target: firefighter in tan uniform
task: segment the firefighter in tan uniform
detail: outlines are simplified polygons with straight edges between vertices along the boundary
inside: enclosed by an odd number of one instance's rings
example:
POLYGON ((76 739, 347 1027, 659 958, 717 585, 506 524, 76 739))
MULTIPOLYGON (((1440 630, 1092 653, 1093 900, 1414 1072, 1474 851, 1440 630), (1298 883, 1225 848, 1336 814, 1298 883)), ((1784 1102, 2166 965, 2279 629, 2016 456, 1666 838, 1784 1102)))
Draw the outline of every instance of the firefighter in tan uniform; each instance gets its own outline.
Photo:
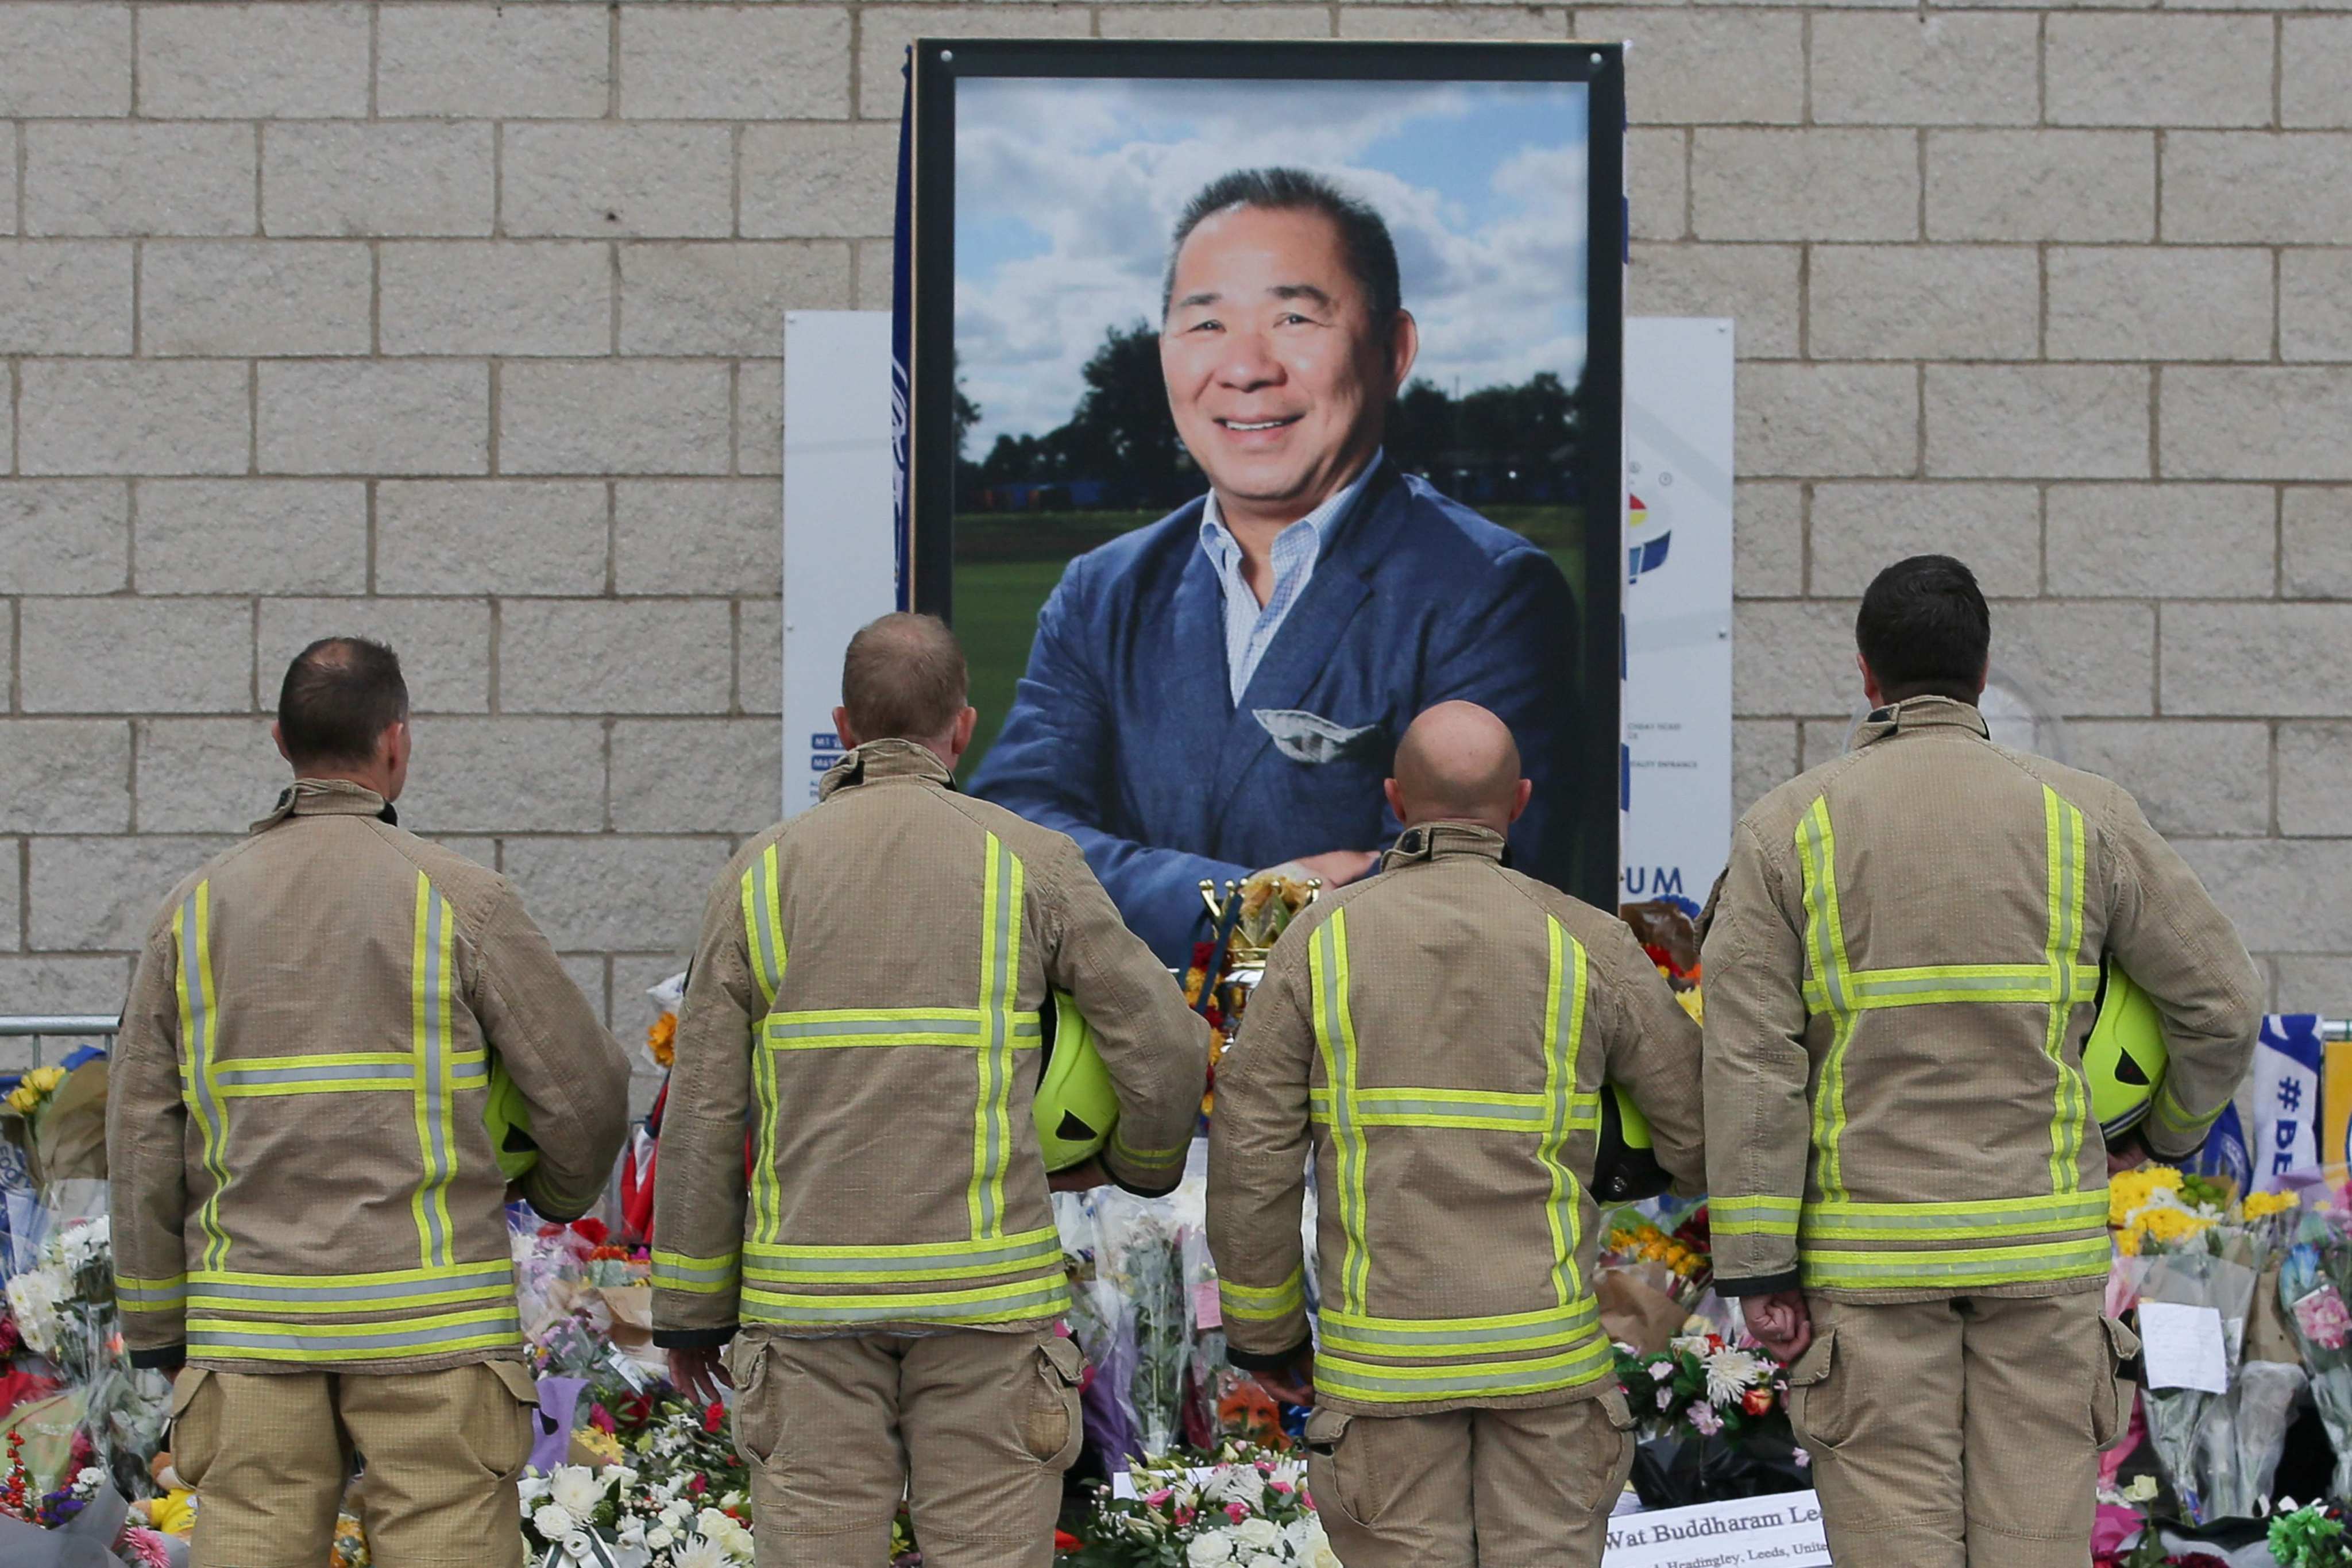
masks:
POLYGON ((736 1440, 754 1470, 753 1519, 761 1568, 881 1563, 904 1495, 927 1563, 938 1568, 1045 1568, 1064 1472, 1078 1451, 1079 1352, 1054 1331, 1069 1300, 1032 1109, 1049 993, 1067 992, 1094 1026, 1121 1114, 1101 1163, 1120 1185, 1150 1195, 1177 1184, 1205 1082, 1206 1027, 1143 942, 1127 930, 1071 839, 955 791, 950 772, 974 728, 961 648, 935 618, 897 614, 867 626, 849 645, 836 723, 850 751, 822 781, 820 805, 750 842, 714 888, 686 992, 663 1140, 654 1238, 655 1329, 681 1385, 708 1391, 720 1344, 736 1394, 736 1440), (755 1142, 746 1178, 746 1116, 755 1142))
POLYGON ((406 690, 392 651, 362 639, 326 639, 307 648, 286 673, 274 734, 298 777, 248 838, 181 882, 151 928, 112 1054, 108 1135, 117 1295, 134 1365, 175 1368, 171 1445, 178 1472, 204 1499, 193 1544, 194 1568, 314 1568, 327 1558, 354 1449, 366 1462, 360 1505, 376 1561, 402 1568, 467 1568, 522 1563, 516 1482, 530 1447, 536 1397, 519 1332, 500 1171, 483 1112, 491 1071, 502 1068, 526 1102, 540 1156, 522 1190, 545 1216, 576 1218, 600 1196, 625 1130, 626 1063, 505 879, 394 825, 410 753, 406 690))
POLYGON ((1406 827, 1375 877, 1314 902, 1279 940, 1234 1048, 1221 1064, 1212 1127, 1209 1223, 1230 1356, 1282 1397, 1316 1405, 1307 1429, 1310 1486, 1337 1554, 1350 1568, 1447 1568, 1600 1563, 1609 1514, 1633 1465, 1633 1426, 1591 1289, 1597 1211, 1590 1195, 1604 1081, 1627 1089, 1653 1121, 1658 1158, 1684 1192, 1696 1192, 1702 1169, 1698 1031, 1622 922, 1503 866, 1507 831, 1530 794, 1509 731, 1484 708, 1449 701, 1418 717, 1401 743, 1387 798, 1406 827), (1309 1346, 1300 1212, 1310 1157, 1317 1184, 1320 1352, 1309 1346))
POLYGON ((1742 1300, 1749 1329, 1790 1366, 1790 1415, 1812 1457, 1831 1549, 1841 1568, 2083 1568, 2093 1522, 2096 1452, 2118 1435, 2118 1365, 2137 1349, 2127 1330, 2100 1317, 2109 1263, 2105 1176, 2146 1153, 2104 1148, 2080 1062, 2105 959, 2121 966, 2164 1014, 2171 1068, 2144 1128, 2156 1154, 2179 1159, 2196 1151, 2245 1071, 2260 1019, 2256 974, 2231 924, 2126 792, 2107 781, 1992 744, 1976 704, 1987 672, 1990 612, 1965 565, 1926 555, 1891 565, 1868 588, 1856 624, 1864 684, 1874 709, 1849 753, 1771 792, 1739 821, 1718 913, 1706 941, 1707 1117, 1716 1289, 1742 1300))

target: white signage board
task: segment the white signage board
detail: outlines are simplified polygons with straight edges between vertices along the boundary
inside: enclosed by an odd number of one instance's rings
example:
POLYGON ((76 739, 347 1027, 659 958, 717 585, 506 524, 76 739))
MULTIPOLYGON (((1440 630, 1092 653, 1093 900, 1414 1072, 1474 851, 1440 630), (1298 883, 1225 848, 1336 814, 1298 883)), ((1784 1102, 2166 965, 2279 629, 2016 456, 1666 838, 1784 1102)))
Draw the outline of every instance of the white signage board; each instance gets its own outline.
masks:
POLYGON ((1696 915, 1727 859, 1732 818, 1731 723, 1734 424, 1734 333, 1728 319, 1632 318, 1626 323, 1626 471, 1622 815, 1620 893, 1624 901, 1675 898, 1696 915))
POLYGON ((1612 1517, 1609 1528, 1602 1568, 1746 1568, 1767 1563, 1772 1568, 1832 1568, 1815 1492, 1802 1491, 1612 1517))
POLYGON ((841 662, 849 638, 866 623, 894 609, 897 601, 889 311, 794 311, 786 318, 782 506, 782 814, 788 818, 815 802, 818 781, 840 752, 831 714, 839 700, 841 662))

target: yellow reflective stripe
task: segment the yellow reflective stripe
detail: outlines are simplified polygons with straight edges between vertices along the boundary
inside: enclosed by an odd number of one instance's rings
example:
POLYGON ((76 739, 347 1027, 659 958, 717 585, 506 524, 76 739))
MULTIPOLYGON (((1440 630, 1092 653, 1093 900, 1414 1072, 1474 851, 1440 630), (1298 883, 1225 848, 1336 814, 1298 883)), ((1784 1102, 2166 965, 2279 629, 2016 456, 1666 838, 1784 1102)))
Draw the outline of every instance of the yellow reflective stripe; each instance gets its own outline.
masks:
POLYGON ((1000 1237, 1003 1234, 1004 1186, 1014 1141, 1011 1115, 1015 1044, 1013 1014, 1019 977, 1019 937, 1024 901, 1022 862, 992 833, 986 835, 983 873, 980 1001, 980 1031, 973 1137, 973 1161, 967 1202, 974 1237, 1000 1237))
POLYGON ((183 1095, 196 1121, 201 1135, 201 1162, 213 1184, 198 1211, 199 1226, 206 1239, 202 1257, 207 1267, 225 1267, 229 1240, 219 1221, 219 1199, 230 1182, 226 1157, 227 1137, 226 1114, 214 1074, 217 997, 209 944, 209 881, 199 882, 173 917, 173 933, 179 954, 177 983, 183 1067, 183 1095))
POLYGON ((651 1254, 651 1282, 655 1288, 704 1294, 721 1294, 734 1289, 740 1273, 740 1258, 737 1252, 705 1258, 656 1249, 651 1254))
POLYGON ((950 1324, 971 1324, 1013 1321, 1058 1316, 1068 1310, 1066 1280, 1059 1271, 1048 1277, 962 1289, 904 1293, 847 1292, 822 1295, 772 1290, 747 1285, 741 1294, 743 1317, 787 1326, 824 1326, 901 1321, 950 1324))
POLYGON ((2151 1121, 2159 1130, 2175 1134, 2192 1134, 2208 1128, 2220 1116, 2222 1107, 2217 1106, 2212 1111, 2200 1115, 2189 1111, 2175 1095, 2171 1082, 2168 1079, 2158 1092, 2151 1113, 2151 1121))
POLYGON ((1796 837, 1801 857, 1808 961, 1832 1022, 1832 1036, 1813 1096, 1813 1139, 1816 1153, 1816 1178, 1823 1193, 1833 1197, 1843 1197, 1841 1143, 1845 1120, 1843 1070, 1855 1021, 1848 977, 1851 972, 1843 929, 1836 886, 1835 844, 1825 797, 1816 798, 1798 826, 1796 837))
POLYGON ((185 1274, 160 1279, 142 1279, 117 1274, 114 1279, 115 1297, 118 1307, 130 1311, 176 1311, 182 1308, 188 1297, 185 1274))
POLYGON ((1538 1145, 1538 1158, 1549 1174, 1547 1217, 1553 1250, 1551 1275, 1557 1304, 1564 1308, 1582 1294, 1575 1258, 1580 1240, 1580 1189, 1563 1159, 1563 1148, 1580 1108, 1577 1078, 1587 984, 1586 954, 1556 918, 1546 915, 1548 959, 1543 1046, 1546 1072, 1545 1096, 1551 1122, 1538 1145), (1565 986, 1570 1013, 1563 1036, 1561 1012, 1565 986))
MULTIPOLYGON (((1849 1006, 1857 1011, 1951 1003, 2005 1003, 2040 1005, 2072 1000, 2096 986, 2096 966, 2076 964, 1954 965, 1853 972, 1845 976, 1849 1006)), ((1803 990, 1810 1011, 1827 1012, 1825 985, 1809 979, 1803 990)))
POLYGON ((1349 1398, 1366 1402, 1407 1403, 1475 1394, 1502 1397, 1549 1391, 1589 1382, 1607 1369, 1613 1356, 1611 1345, 1598 1339, 1580 1348, 1550 1356, 1464 1366, 1429 1367, 1396 1367, 1365 1363, 1329 1353, 1318 1354, 1315 1377, 1318 1387, 1349 1398))
POLYGON ((893 1281, 913 1282, 1063 1268, 1059 1231, 1049 1226, 1005 1237, 981 1238, 957 1243, 879 1246, 753 1246, 746 1248, 745 1278, 778 1282, 843 1283, 893 1281))
POLYGON ((1327 1350, 1361 1356, 1432 1360, 1475 1354, 1549 1349, 1586 1340, 1597 1325, 1598 1305, 1589 1297, 1569 1306, 1501 1316, 1425 1319, 1392 1319, 1326 1312, 1322 1321, 1322 1343, 1327 1350))
MULTIPOLYGON (((742 876, 740 889, 748 953, 764 1006, 772 1007, 789 962, 781 920, 778 848, 772 842, 754 858, 742 876)), ((776 1166, 776 1135, 782 1112, 775 1059, 767 1049, 752 1052, 753 1090, 759 1114, 751 1191, 750 1235, 776 1237, 782 1225, 782 1206, 776 1166)))
POLYGON ((1709 1197, 1708 1220, 1712 1234, 1732 1236, 1796 1236, 1799 1226, 1800 1201, 1795 1198, 1757 1195, 1736 1197, 1709 1197))
POLYGON ((1310 991, 1316 1039, 1325 1071, 1339 1186, 1338 1198, 1344 1245, 1340 1268, 1341 1309, 1361 1310, 1368 1271, 1364 1219, 1363 1169, 1367 1154, 1357 1107, 1356 1045, 1349 1005, 1349 955, 1345 931, 1345 909, 1339 909, 1316 931, 1309 950, 1310 991))
MULTIPOLYGON (((222 1078, 261 1071, 337 1068, 350 1066, 412 1068, 416 1060, 413 1051, 380 1051, 318 1054, 278 1057, 236 1057, 221 1068, 222 1078)), ((488 1062, 488 1051, 478 1047, 451 1051, 449 1060, 453 1066, 488 1062)))
POLYGON ((1189 1151, 1189 1144, 1164 1150, 1139 1149, 1129 1143, 1124 1137, 1122 1129, 1115 1128, 1110 1142, 1111 1150, 1120 1159, 1140 1170, 1151 1172, 1166 1171, 1181 1165, 1189 1151))
MULTIPOLYGON (((1553 1114, 1543 1095, 1411 1089, 1360 1089, 1355 1098, 1356 1121, 1362 1126, 1484 1130, 1507 1132, 1549 1134, 1553 1114)), ((1571 1128, 1590 1131, 1601 1124, 1598 1104, 1573 1106, 1569 1115, 1571 1128)), ((1309 1115, 1320 1122, 1328 1121, 1330 1097, 1328 1090, 1315 1089, 1309 1093, 1309 1115)))
POLYGON ((289 1323, 191 1318, 186 1326, 191 1355, 219 1359, 358 1361, 402 1359, 467 1349, 508 1346, 520 1342, 517 1313, 511 1300, 499 1307, 393 1321, 353 1324, 289 1323))
POLYGON ((509 1278, 488 1286, 449 1286, 390 1296, 373 1297, 360 1293, 341 1298, 280 1298, 248 1288, 216 1287, 191 1289, 186 1304, 191 1311, 254 1314, 271 1322, 278 1313, 341 1314, 413 1310, 429 1307, 453 1307, 474 1303, 495 1303, 503 1308, 511 1304, 514 1285, 509 1278))
MULTIPOLYGON (((2053 979, 2072 968, 2081 945, 2083 826, 2081 814, 2045 784, 2043 788, 2048 871, 2048 965, 2053 979)), ((2082 1082, 2065 1059, 2066 1034, 2073 999, 2068 986, 2053 985, 2043 1046, 2055 1077, 2050 1171, 2053 1193, 2064 1194, 2080 1190, 2079 1153, 2084 1117, 2082 1082)))
POLYGON ((1303 1262, 1280 1283, 1271 1287, 1250 1286, 1221 1276, 1217 1284, 1221 1309, 1223 1317, 1260 1322, 1278 1321, 1305 1308, 1303 1262))
POLYGON ((1891 1250, 1867 1251, 1807 1248, 1801 1261, 1803 1283, 1812 1287, 1869 1289, 1942 1288, 1958 1283, 1979 1284, 2019 1283, 2104 1275, 2109 1268, 2111 1247, 2105 1233, 2096 1236, 2038 1245, 1948 1250, 1891 1250))
POLYGON ((454 1032, 454 911, 422 870, 416 876, 412 963, 412 1038, 415 1055, 414 1113, 419 1141, 422 1177, 411 1199, 418 1232, 422 1267, 450 1266, 453 1226, 446 1195, 457 1166, 450 1062, 454 1032))
POLYGON ((1802 1227, 1808 1241, 1817 1237, 1885 1240, 1938 1240, 2033 1235, 2076 1229, 2105 1230, 2108 1212, 2107 1194, 2104 1191, 1964 1203, 1817 1203, 1805 1205, 1802 1227))

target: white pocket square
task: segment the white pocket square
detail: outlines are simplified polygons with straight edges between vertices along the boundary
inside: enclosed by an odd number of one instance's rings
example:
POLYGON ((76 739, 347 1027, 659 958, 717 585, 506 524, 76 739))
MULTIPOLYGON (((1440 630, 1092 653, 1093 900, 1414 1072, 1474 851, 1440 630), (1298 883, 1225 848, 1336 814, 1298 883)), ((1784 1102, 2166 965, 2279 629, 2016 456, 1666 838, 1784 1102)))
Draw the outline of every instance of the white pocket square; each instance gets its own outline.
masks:
POLYGON ((1376 725, 1344 726, 1305 710, 1253 710, 1253 717, 1265 730, 1285 757, 1306 764, 1324 764, 1369 750, 1366 738, 1374 734, 1376 725))

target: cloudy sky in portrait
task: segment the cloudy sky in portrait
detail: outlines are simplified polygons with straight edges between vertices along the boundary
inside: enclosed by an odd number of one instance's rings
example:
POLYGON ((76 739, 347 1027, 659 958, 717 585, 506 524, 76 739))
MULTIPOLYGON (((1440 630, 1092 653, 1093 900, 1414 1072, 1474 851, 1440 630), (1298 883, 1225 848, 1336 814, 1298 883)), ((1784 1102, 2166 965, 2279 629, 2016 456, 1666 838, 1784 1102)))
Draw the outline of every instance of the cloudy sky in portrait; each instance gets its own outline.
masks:
POLYGON ((1158 319, 1166 241, 1184 200, 1210 180, 1234 168, 1282 163, 1322 173, 1369 201, 1387 218, 1399 249, 1404 302, 1422 326, 1416 374, 1465 392, 1550 370, 1573 384, 1585 357, 1586 107, 1581 83, 1276 82, 968 79, 957 89, 956 294, 958 351, 966 389, 983 412, 967 451, 978 458, 1001 433, 1041 435, 1067 420, 1082 386, 1079 370, 1111 326, 1158 319))

